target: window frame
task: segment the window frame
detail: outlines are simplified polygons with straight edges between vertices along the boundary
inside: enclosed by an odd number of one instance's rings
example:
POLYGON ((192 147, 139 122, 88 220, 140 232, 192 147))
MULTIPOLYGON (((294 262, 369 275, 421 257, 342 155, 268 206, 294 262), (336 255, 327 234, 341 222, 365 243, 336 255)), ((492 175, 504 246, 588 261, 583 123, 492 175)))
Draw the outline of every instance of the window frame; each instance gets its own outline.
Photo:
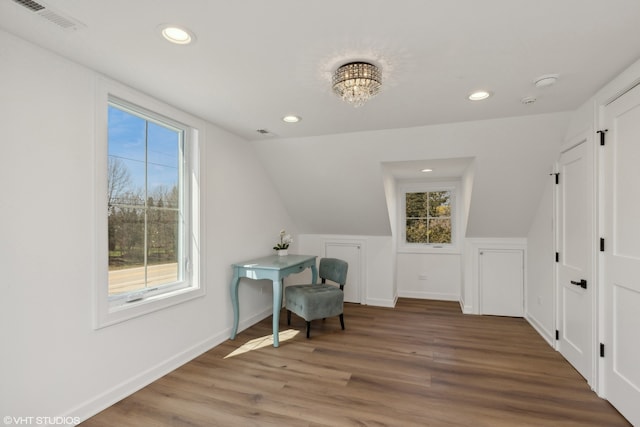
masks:
POLYGON ((111 81, 105 78, 98 78, 96 83, 95 146, 95 185, 96 275, 94 286, 94 328, 98 329, 166 308, 205 295, 205 290, 201 259, 204 255, 203 239, 204 233, 201 226, 200 183, 203 179, 200 163, 204 123, 186 113, 125 86, 111 81), (183 158, 181 164, 181 210, 184 216, 179 266, 183 271, 183 276, 181 281, 148 289, 109 297, 108 280, 108 203, 107 196, 108 180, 107 176, 108 160, 108 106, 113 103, 125 111, 130 110, 134 113, 150 120, 177 127, 184 130, 183 139, 183 158), (127 302, 127 296, 141 292, 143 298, 127 302))
POLYGON ((398 232, 397 249, 398 253, 460 253, 459 230, 460 223, 459 210, 460 202, 459 204, 460 183, 456 181, 446 181, 412 182, 404 181, 399 183, 398 187, 397 206, 397 228, 398 232), (451 243, 411 243, 406 241, 406 193, 438 192, 439 191, 449 191, 451 194, 450 198, 451 208, 451 222, 452 234, 451 243))

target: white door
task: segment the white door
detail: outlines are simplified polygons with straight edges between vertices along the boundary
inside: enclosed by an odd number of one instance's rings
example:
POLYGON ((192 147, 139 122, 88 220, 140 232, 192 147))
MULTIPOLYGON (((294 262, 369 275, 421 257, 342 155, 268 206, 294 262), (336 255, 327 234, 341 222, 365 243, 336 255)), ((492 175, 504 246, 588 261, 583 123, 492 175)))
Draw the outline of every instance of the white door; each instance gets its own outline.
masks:
POLYGON ((586 135, 568 144, 573 146, 562 153, 559 161, 557 195, 558 218, 557 222, 559 262, 557 264, 557 317, 556 328, 559 332, 557 346, 558 351, 591 383, 594 371, 594 364, 596 348, 594 337, 594 324, 595 290, 592 279, 594 246, 593 225, 593 160, 591 138, 586 135))
POLYGON ((524 280, 524 254, 523 250, 480 249, 479 254, 479 281, 481 296, 481 314, 518 317, 522 317, 524 304, 523 296, 524 280))
POLYGON ((603 256, 604 314, 605 345, 604 366, 604 393, 607 398, 632 424, 640 426, 640 85, 631 90, 604 108, 603 115, 606 132, 606 145, 602 147, 603 163, 603 219, 605 244, 603 256))
POLYGON ((344 302, 361 303, 361 297, 362 293, 361 288, 361 266, 362 262, 361 260, 362 244, 358 243, 328 242, 325 245, 325 256, 331 258, 335 258, 343 260, 348 263, 348 267, 347 280, 344 289, 344 302))

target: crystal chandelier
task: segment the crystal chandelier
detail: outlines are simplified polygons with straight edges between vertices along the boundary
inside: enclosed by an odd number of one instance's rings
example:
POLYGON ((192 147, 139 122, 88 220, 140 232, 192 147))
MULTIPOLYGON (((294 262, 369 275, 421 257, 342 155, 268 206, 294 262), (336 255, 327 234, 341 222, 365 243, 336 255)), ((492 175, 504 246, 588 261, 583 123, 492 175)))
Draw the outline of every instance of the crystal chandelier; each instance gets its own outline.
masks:
POLYGON ((381 74, 379 69, 374 65, 364 62, 352 62, 341 66, 335 72, 333 76, 332 83, 334 92, 345 101, 351 104, 355 107, 359 107, 379 93, 381 86, 381 74))

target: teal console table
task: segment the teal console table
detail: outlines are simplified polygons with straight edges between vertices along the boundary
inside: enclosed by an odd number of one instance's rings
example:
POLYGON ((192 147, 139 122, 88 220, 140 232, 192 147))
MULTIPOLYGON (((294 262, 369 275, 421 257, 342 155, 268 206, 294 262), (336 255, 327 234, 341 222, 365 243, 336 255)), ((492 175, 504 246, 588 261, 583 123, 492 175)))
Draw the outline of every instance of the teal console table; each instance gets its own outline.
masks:
POLYGON ((230 338, 232 340, 236 338, 239 322, 239 313, 238 286, 241 278, 247 278, 256 280, 265 279, 272 280, 273 286, 273 347, 279 347, 279 317, 282 306, 283 284, 283 279, 290 274, 301 272, 307 268, 311 268, 312 272, 312 283, 316 283, 317 277, 316 256, 304 255, 292 255, 282 256, 275 255, 233 264, 233 276, 231 282, 231 298, 234 311, 234 323, 230 338))

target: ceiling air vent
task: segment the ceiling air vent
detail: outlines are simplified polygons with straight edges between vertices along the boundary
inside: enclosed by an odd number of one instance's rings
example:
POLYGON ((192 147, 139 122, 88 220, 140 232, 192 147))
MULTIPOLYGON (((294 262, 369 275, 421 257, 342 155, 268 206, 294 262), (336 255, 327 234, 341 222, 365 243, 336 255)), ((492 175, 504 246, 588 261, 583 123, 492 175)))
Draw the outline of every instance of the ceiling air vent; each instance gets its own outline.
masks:
POLYGON ((58 12, 54 11, 45 4, 30 0, 12 0, 16 3, 63 29, 64 30, 77 30, 86 26, 75 19, 65 16, 58 12))
POLYGON ((35 12, 46 8, 44 6, 34 1, 26 0, 13 0, 14 2, 24 6, 25 7, 35 12))

